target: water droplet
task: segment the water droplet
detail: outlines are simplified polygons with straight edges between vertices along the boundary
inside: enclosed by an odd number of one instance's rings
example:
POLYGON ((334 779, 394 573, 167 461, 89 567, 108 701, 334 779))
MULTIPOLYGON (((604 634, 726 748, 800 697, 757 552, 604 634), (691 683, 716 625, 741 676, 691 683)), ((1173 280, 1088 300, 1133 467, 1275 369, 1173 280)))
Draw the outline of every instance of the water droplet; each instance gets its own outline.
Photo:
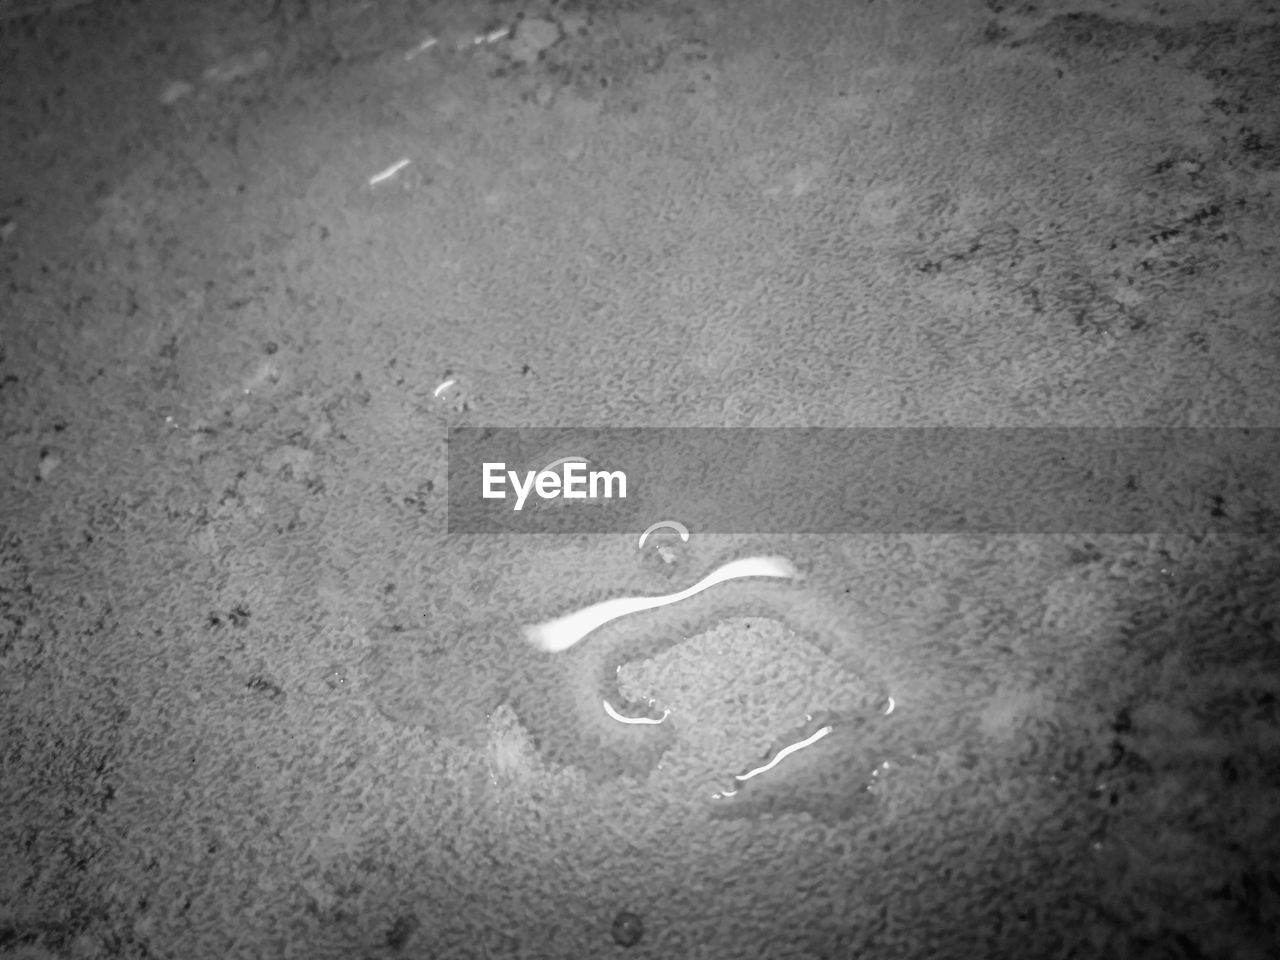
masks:
POLYGON ((625 947, 633 946, 640 941, 643 935, 643 924, 641 918, 637 915, 628 911, 620 911, 614 918, 612 924, 612 935, 615 942, 625 947))

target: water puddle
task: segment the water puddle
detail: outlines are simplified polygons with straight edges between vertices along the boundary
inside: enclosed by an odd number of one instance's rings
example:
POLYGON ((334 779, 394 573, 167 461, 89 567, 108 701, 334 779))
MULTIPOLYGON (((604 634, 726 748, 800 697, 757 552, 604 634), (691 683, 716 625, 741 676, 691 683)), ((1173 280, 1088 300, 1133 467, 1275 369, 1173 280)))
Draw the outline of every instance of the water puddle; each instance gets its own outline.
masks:
POLYGON ((603 777, 647 775, 689 722, 686 715, 648 699, 631 699, 619 686, 619 674, 634 662, 648 660, 723 623, 747 618, 778 622, 792 632, 795 644, 809 644, 857 680, 839 707, 850 715, 873 713, 888 697, 885 682, 867 656, 867 647, 847 613, 802 586, 785 580, 751 579, 722 582, 676 603, 655 606, 602 624, 577 643, 554 655, 570 694, 565 702, 572 710, 573 738, 557 737, 557 759, 584 767, 603 777))
POLYGON ((556 621, 575 623, 574 614, 593 609, 588 629, 543 644, 559 651, 539 649, 527 622, 518 622, 513 610, 499 618, 491 608, 476 610, 470 623, 454 614, 447 625, 382 626, 371 629, 359 676, 369 699, 386 718, 437 737, 472 746, 483 746, 490 715, 504 703, 513 710, 545 762, 581 768, 594 782, 647 777, 682 734, 697 735, 688 715, 645 696, 629 696, 619 687, 619 674, 636 661, 645 661, 731 620, 758 619, 783 625, 797 644, 809 644, 855 681, 842 687, 841 702, 794 703, 796 710, 834 707, 814 714, 802 728, 783 731, 768 756, 745 770, 725 769, 725 790, 709 805, 717 815, 745 816, 806 810, 824 818, 852 816, 866 800, 865 789, 885 762, 901 752, 896 744, 897 716, 886 713, 891 691, 849 613, 822 594, 790 579, 783 564, 744 579, 715 577, 717 570, 748 570, 736 560, 694 582, 704 587, 648 596, 626 616, 600 616, 600 609, 619 611, 619 597, 558 613, 556 621))

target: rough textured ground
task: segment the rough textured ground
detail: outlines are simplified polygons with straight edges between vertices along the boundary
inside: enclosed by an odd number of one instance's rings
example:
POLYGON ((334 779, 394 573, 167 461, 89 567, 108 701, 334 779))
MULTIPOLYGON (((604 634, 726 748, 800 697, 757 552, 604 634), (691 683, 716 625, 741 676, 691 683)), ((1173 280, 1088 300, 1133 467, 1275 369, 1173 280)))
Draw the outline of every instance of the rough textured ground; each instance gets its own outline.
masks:
POLYGON ((1252 537, 864 537, 690 542, 665 559, 628 538, 463 538, 444 535, 444 431, 450 425, 1276 425, 1280 390, 1278 218, 1280 19, 1263 4, 838 2, 644 3, 0 3, 0 720, 3 724, 0 956, 112 957, 1259 958, 1280 938, 1277 545, 1252 537), (617 593, 671 592, 736 552, 768 548, 813 569, 812 605, 746 621, 729 601, 671 629, 698 634, 624 670, 617 683, 674 709, 661 756, 613 738, 594 707, 604 655, 544 661, 520 645, 517 626, 617 593), (817 744, 805 762, 727 807, 709 799, 814 708, 888 689, 901 711, 817 744), (641 917, 644 935, 625 951, 609 933, 619 910, 641 917), (871 789, 846 806, 849 767, 871 789))

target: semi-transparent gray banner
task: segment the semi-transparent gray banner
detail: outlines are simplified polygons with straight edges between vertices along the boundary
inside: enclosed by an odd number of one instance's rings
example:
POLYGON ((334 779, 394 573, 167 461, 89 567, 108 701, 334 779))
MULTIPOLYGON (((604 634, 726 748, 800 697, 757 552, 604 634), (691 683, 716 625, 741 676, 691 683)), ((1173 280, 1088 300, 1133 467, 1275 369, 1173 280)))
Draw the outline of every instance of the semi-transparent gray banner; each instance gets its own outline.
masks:
POLYGON ((632 532, 666 520, 705 533, 1276 533, 1280 527, 1280 429, 1018 428, 657 428, 653 429, 455 428, 449 434, 449 532, 599 533, 632 532))

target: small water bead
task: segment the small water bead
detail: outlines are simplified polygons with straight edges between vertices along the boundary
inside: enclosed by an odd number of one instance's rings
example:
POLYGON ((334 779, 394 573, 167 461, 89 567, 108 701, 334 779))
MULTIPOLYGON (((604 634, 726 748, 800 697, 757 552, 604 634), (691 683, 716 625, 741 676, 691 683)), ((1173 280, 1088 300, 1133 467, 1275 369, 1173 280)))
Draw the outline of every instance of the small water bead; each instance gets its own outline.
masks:
POLYGON ((643 935, 643 924, 641 918, 637 915, 628 911, 620 911, 614 918, 612 924, 612 935, 615 942, 624 947, 631 947, 638 943, 643 935))

